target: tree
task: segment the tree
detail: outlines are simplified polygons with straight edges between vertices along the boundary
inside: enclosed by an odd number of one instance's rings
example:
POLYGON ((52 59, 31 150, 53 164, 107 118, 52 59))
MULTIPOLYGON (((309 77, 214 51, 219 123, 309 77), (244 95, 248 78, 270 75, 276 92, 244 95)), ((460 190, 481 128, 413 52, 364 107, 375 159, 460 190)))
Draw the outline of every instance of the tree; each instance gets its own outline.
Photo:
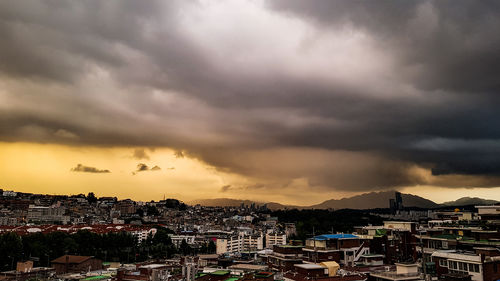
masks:
POLYGON ((148 205, 146 210, 148 215, 151 216, 158 216, 160 214, 158 210, 155 206, 150 206, 148 205))
POLYGON ((87 200, 89 203, 90 204, 96 203, 97 202, 97 198, 96 198, 94 193, 93 192, 89 192, 87 196, 87 200))
POLYGON ((185 239, 183 239, 179 248, 181 249, 179 249, 183 256, 184 255, 188 255, 190 254, 192 249, 191 248, 188 243, 187 243, 185 239))
POLYGON ((216 245, 213 240, 210 240, 209 244, 208 242, 207 252, 210 254, 212 254, 216 253, 216 245))
POLYGON ((13 232, 9 232, 0 236, 0 264, 5 270, 12 269, 13 264, 22 258, 23 254, 23 246, 22 241, 20 237, 17 233, 13 232))
POLYGON ((139 207, 136 211, 136 214, 140 217, 142 218, 144 215, 144 210, 140 208, 139 207))

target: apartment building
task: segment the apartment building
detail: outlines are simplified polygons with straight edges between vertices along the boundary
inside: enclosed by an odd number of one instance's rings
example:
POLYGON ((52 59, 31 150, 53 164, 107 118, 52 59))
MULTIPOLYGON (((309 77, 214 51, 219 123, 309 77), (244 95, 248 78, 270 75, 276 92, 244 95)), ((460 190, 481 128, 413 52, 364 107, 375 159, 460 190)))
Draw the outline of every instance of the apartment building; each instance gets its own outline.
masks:
POLYGON ((50 207, 30 205, 28 209, 27 216, 27 222, 46 223, 59 223, 66 224, 70 222, 70 217, 64 215, 66 210, 62 207, 50 207))
POLYGON ((265 237, 265 240, 266 248, 270 249, 273 248, 274 245, 285 245, 287 241, 286 236, 286 234, 272 233, 267 233, 265 237))
POLYGON ((305 261, 317 263, 318 262, 335 261, 340 264, 354 266, 356 262, 360 259, 363 254, 369 254, 370 252, 369 245, 366 245, 364 240, 358 236, 351 234, 327 234, 323 235, 320 235, 306 240, 306 244, 303 250, 304 259, 305 261))
POLYGON ((486 205, 484 206, 476 206, 474 207, 478 209, 478 215, 480 219, 480 220, 489 222, 490 223, 495 224, 499 224, 500 222, 500 205, 486 205))
POLYGON ((196 236, 192 235, 170 235, 172 242, 176 247, 179 247, 181 244, 183 240, 185 240, 187 244, 191 245, 195 244, 195 242, 196 236))
POLYGON ((233 253, 239 253, 245 251, 255 251, 263 249, 263 241, 264 239, 262 234, 258 235, 248 235, 241 233, 237 235, 232 235, 222 238, 217 238, 216 243, 216 254, 233 253))
POLYGON ((496 280, 500 279, 500 251, 495 248, 476 248, 475 251, 440 250, 432 253, 432 259, 436 267, 436 273, 438 277, 451 273, 456 274, 465 275, 465 276, 469 275, 473 281, 483 281, 496 280))
POLYGON ((273 253, 267 256, 267 264, 269 268, 279 271, 284 272, 289 271, 294 269, 294 265, 303 263, 302 257, 303 257, 302 245, 295 246, 293 245, 273 245, 273 253))

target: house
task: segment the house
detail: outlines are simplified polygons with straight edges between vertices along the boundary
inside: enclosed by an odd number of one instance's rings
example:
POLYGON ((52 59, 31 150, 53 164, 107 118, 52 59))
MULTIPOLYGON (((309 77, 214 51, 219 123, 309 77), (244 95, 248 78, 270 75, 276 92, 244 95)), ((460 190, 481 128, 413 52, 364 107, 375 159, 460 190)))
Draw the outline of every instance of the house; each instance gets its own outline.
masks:
POLYGON ((292 245, 274 245, 273 249, 273 253, 267 256, 267 263, 270 268, 283 272, 285 272, 294 269, 294 265, 303 263, 302 257, 303 257, 302 251, 303 245, 296 246, 292 245))
POLYGON ((414 263, 396 263, 396 271, 386 271, 376 272, 370 273, 370 276, 368 280, 373 281, 418 281, 423 280, 421 274, 418 270, 418 265, 414 263))
POLYGON ((500 279, 500 250, 493 248, 479 247, 481 248, 475 248, 475 251, 442 250, 436 251, 432 254, 432 259, 435 264, 437 276, 441 277, 448 274, 456 274, 470 276, 472 281, 483 281, 496 280, 500 279))
POLYGON ((23 261, 17 263, 16 270, 5 271, 0 273, 0 280, 5 281, 10 281, 12 280, 21 281, 37 279, 47 279, 52 276, 55 272, 53 268, 41 267, 33 267, 33 261, 23 261))
POLYGON ((326 234, 324 235, 320 235, 306 240, 306 245, 303 249, 304 260, 310 262, 314 262, 335 261, 340 264, 347 265, 354 265, 354 263, 358 261, 361 255, 370 253, 370 249, 360 237, 352 234, 326 234))
POLYGON ((56 274, 85 272, 90 271, 102 269, 102 260, 89 256, 65 255, 51 261, 51 265, 56 270, 56 274))
POLYGON ((324 262, 319 264, 313 263, 297 264, 294 266, 294 270, 288 271, 283 273, 283 281, 306 281, 310 280, 321 281, 362 281, 367 280, 367 276, 362 273, 343 270, 341 274, 338 273, 340 266, 335 262, 324 262))

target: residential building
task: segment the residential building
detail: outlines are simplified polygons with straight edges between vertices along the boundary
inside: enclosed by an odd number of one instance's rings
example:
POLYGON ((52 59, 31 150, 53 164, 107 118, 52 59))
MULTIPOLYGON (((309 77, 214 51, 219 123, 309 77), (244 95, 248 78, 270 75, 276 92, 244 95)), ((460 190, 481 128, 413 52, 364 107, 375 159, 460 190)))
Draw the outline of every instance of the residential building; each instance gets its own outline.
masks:
POLYGON ((172 242, 176 247, 179 247, 184 239, 185 242, 190 245, 196 244, 195 243, 196 236, 192 235, 170 235, 172 242))
POLYGON ((500 251, 496 248, 476 248, 474 252, 451 250, 440 250, 432 253, 432 259, 436 267, 436 273, 439 278, 443 275, 451 273, 471 276, 471 280, 476 281, 487 281, 500 279, 500 251))
POLYGON ((284 272, 294 269, 294 265, 303 263, 303 252, 302 250, 303 246, 301 245, 293 246, 295 245, 273 245, 273 253, 267 256, 267 263, 269 268, 279 271, 284 272))
POLYGON ((262 234, 258 235, 247 235, 240 233, 237 235, 232 235, 225 237, 216 239, 216 254, 233 253, 239 253, 245 251, 255 251, 263 249, 263 238, 262 234))
POLYGON ((281 234, 274 232, 272 233, 267 233, 265 237, 266 248, 269 248, 267 249, 273 248, 274 245, 285 245, 287 241, 286 236, 286 234, 281 234))
POLYGON ((323 235, 320 235, 306 240, 306 244, 303 250, 304 260, 310 262, 336 261, 338 263, 344 265, 354 265, 354 263, 358 261, 361 255, 370 253, 369 245, 365 245, 365 242, 358 236, 351 234, 327 234, 323 235))
POLYGON ((373 281, 418 281, 423 280, 421 274, 418 269, 418 265, 413 263, 396 263, 396 271, 386 271, 374 272, 370 273, 370 276, 368 280, 373 281))
POLYGON ((55 270, 57 274, 68 273, 76 273, 102 269, 102 261, 98 259, 91 256, 81 256, 69 255, 65 255, 51 261, 51 265, 55 270))

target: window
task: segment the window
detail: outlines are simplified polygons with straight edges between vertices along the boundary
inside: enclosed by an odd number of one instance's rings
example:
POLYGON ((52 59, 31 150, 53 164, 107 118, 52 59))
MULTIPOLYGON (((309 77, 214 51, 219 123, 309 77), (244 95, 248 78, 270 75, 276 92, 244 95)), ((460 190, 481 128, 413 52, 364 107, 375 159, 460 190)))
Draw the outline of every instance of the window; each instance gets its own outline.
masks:
POLYGON ((479 265, 477 264, 469 264, 469 270, 470 272, 474 272, 479 273, 480 269, 479 271, 479 265))
POLYGON ((443 259, 440 259, 439 261, 439 265, 442 267, 448 267, 448 263, 447 260, 443 259))

